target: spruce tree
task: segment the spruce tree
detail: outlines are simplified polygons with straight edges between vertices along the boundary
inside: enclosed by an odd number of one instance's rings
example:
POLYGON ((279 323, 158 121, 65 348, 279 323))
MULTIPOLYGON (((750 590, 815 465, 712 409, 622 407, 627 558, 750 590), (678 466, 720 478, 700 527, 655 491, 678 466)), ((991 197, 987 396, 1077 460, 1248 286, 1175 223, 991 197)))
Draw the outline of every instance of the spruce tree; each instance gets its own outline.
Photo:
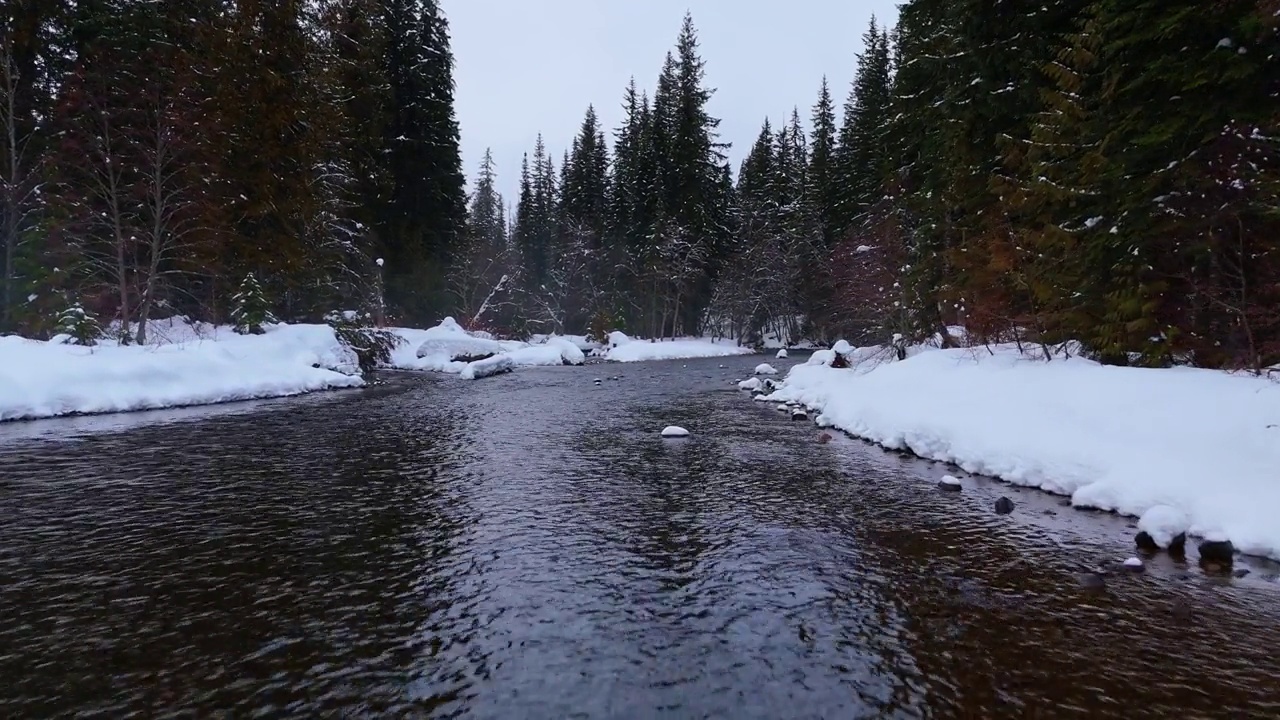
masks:
POLYGON ((96 345, 98 340, 103 336, 102 328, 95 318, 87 313, 79 302, 72 304, 59 315, 56 326, 56 332, 69 337, 68 343, 87 347, 96 345))
POLYGON ((388 37, 385 62, 393 99, 386 133, 390 180, 390 197, 378 227, 387 263, 387 292, 389 304, 410 319, 425 323, 443 301, 443 272, 456 253, 465 222, 466 203, 459 145, 459 130, 453 106, 453 60, 449 45, 448 26, 437 0, 386 0, 384 7, 388 37))
POLYGON ((835 206, 837 194, 836 149, 836 131, 834 107, 827 80, 824 75, 817 101, 811 115, 812 135, 807 181, 808 199, 817 210, 821 225, 823 244, 829 248, 837 238, 835 206))
POLYGON ((244 335, 250 334, 259 335, 265 332, 264 324, 278 322, 271 311, 269 302, 263 289, 253 274, 249 273, 243 279, 238 290, 232 298, 232 308, 230 314, 235 332, 244 335))
POLYGON ((863 39, 863 51, 859 56, 858 71, 846 103, 836 156, 836 180, 832 211, 834 231, 839 236, 851 231, 879 196, 886 168, 884 145, 888 124, 891 118, 890 55, 887 34, 878 27, 873 17, 863 39))
POLYGON ((468 216, 468 236, 472 242, 479 243, 497 251, 505 251, 507 244, 507 234, 504 204, 501 196, 496 189, 496 171, 491 149, 486 149, 475 183, 475 189, 472 194, 468 216))

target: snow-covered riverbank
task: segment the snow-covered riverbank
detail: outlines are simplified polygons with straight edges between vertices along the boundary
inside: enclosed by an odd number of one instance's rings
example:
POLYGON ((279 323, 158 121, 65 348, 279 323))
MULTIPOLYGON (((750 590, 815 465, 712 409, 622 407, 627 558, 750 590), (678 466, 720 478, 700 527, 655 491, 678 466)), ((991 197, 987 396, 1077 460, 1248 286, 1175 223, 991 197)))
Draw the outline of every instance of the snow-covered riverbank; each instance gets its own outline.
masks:
MULTIPOLYGON (((91 347, 13 337, 0 337, 0 421, 166 408, 293 395, 312 391, 363 386, 357 356, 337 338, 331 326, 314 324, 270 324, 262 335, 238 335, 229 328, 175 318, 149 323, 147 346, 122 346, 107 339, 91 347)), ((609 348, 580 337, 540 336, 531 343, 497 340, 485 334, 467 332, 449 317, 430 329, 391 328, 400 341, 385 366, 391 369, 446 372, 470 379, 521 367, 583 364, 588 352, 618 362, 737 355, 751 352, 726 341, 684 340, 649 343, 614 333, 609 348)))
POLYGON ((607 360, 618 362, 633 362, 732 356, 752 354, 752 349, 740 346, 730 340, 718 340, 706 338, 683 338, 670 340, 650 341, 630 338, 619 332, 610 333, 609 346, 604 355, 607 360))
POLYGON ((92 347, 30 340, 14 336, 0 337, 0 421, 152 409, 294 395, 310 391, 363 386, 355 354, 340 344, 331 328, 325 325, 277 325, 262 335, 239 336, 226 327, 169 325, 156 334, 161 344, 122 347, 108 342, 92 347))
POLYGON ((1280 559, 1280 383, 1256 377, 1189 368, 1147 369, 1109 367, 1078 358, 1046 362, 1019 355, 1012 347, 919 351, 904 361, 889 361, 889 352, 854 350, 852 370, 821 366, 826 354, 815 355, 815 364, 796 366, 770 400, 800 403, 819 413, 817 422, 891 448, 907 449, 924 458, 953 463, 970 472, 1071 496, 1073 504, 1141 517, 1140 526, 1158 537, 1185 530, 1198 537, 1230 539, 1240 551, 1280 559))

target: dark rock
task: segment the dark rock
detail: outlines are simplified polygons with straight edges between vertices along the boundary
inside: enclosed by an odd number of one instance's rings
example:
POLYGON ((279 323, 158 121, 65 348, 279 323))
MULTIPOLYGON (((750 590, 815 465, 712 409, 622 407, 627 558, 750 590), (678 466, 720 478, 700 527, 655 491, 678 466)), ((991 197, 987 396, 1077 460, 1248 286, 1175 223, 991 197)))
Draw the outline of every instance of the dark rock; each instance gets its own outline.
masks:
POLYGON ((1042 514, 1049 516, 1056 516, 1058 512, 1051 510, 1047 509, 1042 512, 1042 514))
POLYGON ((1086 573, 1078 573, 1076 576, 1077 581, 1083 589, 1091 591, 1102 591, 1106 590, 1106 584, 1105 579, 1101 574, 1092 572, 1086 573))
POLYGON ((1241 568, 1234 571, 1233 576, 1238 579, 1243 578, 1249 575, 1251 571, 1246 568, 1241 568))
POLYGON ((808 418, 807 414, 801 410, 793 410, 791 413, 791 421, 800 421, 807 420, 808 418))
POLYGON ((1181 533, 1173 538, 1167 550, 1169 554, 1175 557, 1184 557, 1185 555, 1187 537, 1185 533, 1181 533))
POLYGON ((964 488, 957 482, 948 482, 946 479, 938 482, 938 487, 942 490, 952 492, 960 492, 964 488))
POLYGON ((1006 497, 1000 497, 995 504, 995 512, 1000 515, 1007 515, 1013 513, 1015 506, 1012 500, 1006 497))
POLYGON ((451 356, 451 361, 457 362, 468 363, 475 362, 488 359, 494 356, 493 352, 488 354, 470 355, 462 354, 454 356, 451 356))
POLYGON ((1145 552, 1154 553, 1159 551, 1160 549, 1153 537, 1147 531, 1140 531, 1135 537, 1135 542, 1138 548, 1145 552))
POLYGON ((1199 552, 1201 563, 1217 563, 1228 567, 1233 564, 1235 548, 1229 540, 1224 541, 1204 541, 1199 546, 1199 552))
POLYGON ((1070 499, 1064 499, 1059 501, 1059 505, 1063 507, 1071 507, 1072 503, 1070 499))

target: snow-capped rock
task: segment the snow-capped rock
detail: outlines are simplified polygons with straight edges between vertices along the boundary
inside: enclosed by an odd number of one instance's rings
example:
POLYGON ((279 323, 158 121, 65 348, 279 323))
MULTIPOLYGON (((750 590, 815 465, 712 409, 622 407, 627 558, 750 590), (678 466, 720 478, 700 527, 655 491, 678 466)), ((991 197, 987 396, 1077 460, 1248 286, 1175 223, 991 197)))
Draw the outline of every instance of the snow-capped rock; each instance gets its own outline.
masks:
POLYGON ((667 438, 682 438, 687 437, 691 434, 688 430, 682 427, 673 425, 663 429, 661 433, 662 437, 667 438))
POLYGON ((763 363, 755 367, 754 373, 757 375, 776 375, 778 372, 773 366, 767 363, 763 363))
POLYGON ((468 363, 461 371, 460 378, 472 380, 513 371, 516 365, 509 355, 495 355, 488 358, 468 363))

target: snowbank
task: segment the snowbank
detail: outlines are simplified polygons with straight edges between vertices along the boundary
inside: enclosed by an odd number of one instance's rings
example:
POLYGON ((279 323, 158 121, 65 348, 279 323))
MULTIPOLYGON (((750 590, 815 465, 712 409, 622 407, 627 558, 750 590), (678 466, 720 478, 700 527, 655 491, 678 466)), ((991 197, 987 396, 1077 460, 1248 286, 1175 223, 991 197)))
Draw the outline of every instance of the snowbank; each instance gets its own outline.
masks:
POLYGON ((496 355, 489 358, 468 363, 459 374, 462 379, 472 380, 512 371, 515 365, 510 355, 496 355))
MULTIPOLYGON (((491 356, 504 356, 510 361, 512 367, 572 365, 582 365, 585 361, 585 355, 575 337, 539 336, 541 343, 532 345, 523 342, 494 340, 488 333, 468 333, 452 317, 447 317, 437 326, 424 330, 397 328, 391 330, 406 341, 392 353, 390 365, 393 369, 431 371, 463 375, 469 360, 491 356)), ((473 377, 473 373, 466 373, 465 377, 473 377)))
POLYGON ((216 332, 203 327, 210 339, 198 339, 194 333, 183 335, 175 326, 173 336, 184 340, 161 345, 121 346, 108 342, 92 348, 11 337, 0 337, 0 420, 32 419, 66 415, 154 409, 293 395, 316 390, 362 386, 356 356, 339 342, 328 325, 276 325, 260 336, 240 336, 223 327, 216 332))
POLYGON ((926 350, 899 362, 882 362, 884 349, 858 350, 852 354, 863 361, 848 371, 818 365, 796 366, 771 400, 799 402, 821 413, 818 422, 892 448, 907 449, 923 457, 956 464, 968 471, 1071 496, 1074 505, 1110 510, 1142 518, 1140 525, 1164 536, 1184 529, 1194 536, 1228 538, 1244 553, 1280 558, 1280 384, 1258 378, 1186 368, 1160 370, 1107 367, 1080 358, 1047 362, 1020 356, 1014 348, 998 347, 993 350, 926 350))
POLYGON ((604 356, 608 360, 618 362, 638 362, 642 361, 722 357, 752 354, 752 349, 738 346, 731 341, 717 341, 706 339, 682 339, 667 341, 652 342, 627 339, 620 343, 615 343, 614 334, 626 338, 622 333, 610 333, 611 346, 604 356))
POLYGON ((515 366, 531 366, 582 365, 585 361, 585 355, 575 344, 559 338, 549 338, 545 344, 526 346, 506 353, 515 366))

